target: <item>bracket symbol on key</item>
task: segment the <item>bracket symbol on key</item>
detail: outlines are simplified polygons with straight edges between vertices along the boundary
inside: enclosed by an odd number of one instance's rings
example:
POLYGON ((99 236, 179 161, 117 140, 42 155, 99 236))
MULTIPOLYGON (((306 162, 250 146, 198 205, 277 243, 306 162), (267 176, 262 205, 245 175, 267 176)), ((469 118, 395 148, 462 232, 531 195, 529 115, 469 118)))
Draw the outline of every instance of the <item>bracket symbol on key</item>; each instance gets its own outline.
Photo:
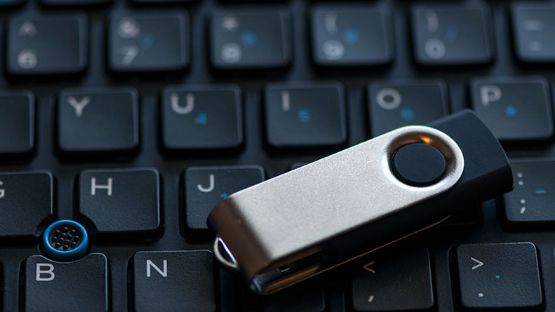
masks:
POLYGON ((375 274, 376 273, 375 269, 372 268, 372 267, 375 263, 375 261, 373 261, 363 266, 362 268, 367 271, 373 274, 375 274))

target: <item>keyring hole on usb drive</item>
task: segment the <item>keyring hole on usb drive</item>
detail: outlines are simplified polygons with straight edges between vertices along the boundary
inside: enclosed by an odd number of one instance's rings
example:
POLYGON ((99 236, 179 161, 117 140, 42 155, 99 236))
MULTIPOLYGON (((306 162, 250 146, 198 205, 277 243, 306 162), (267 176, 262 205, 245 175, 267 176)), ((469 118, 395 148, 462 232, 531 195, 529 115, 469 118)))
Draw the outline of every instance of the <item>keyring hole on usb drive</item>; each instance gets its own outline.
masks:
POLYGON ((215 253, 216 258, 223 264, 228 268, 232 270, 238 270, 238 264, 235 258, 223 240, 218 236, 215 240, 214 243, 213 249, 215 253))
MULTIPOLYGON (((442 138, 431 131, 428 133, 420 131, 406 133, 393 140, 388 147, 386 154, 389 171, 393 175, 394 179, 406 185, 414 187, 431 187, 440 183, 448 176, 454 174, 456 170, 458 160, 456 156, 456 146, 450 146, 455 143, 449 142, 442 138), (417 181, 411 181, 402 176, 398 171, 398 163, 395 162, 396 153, 400 151, 404 148, 413 144, 422 144, 432 146, 435 150, 427 151, 428 155, 438 152, 443 156, 443 160, 439 159, 437 164, 440 168, 430 168, 430 170, 436 170, 442 172, 436 172, 437 176, 434 177, 422 184, 417 181), (443 161, 446 163, 441 163, 443 161)), ((426 168, 422 172, 426 174, 430 172, 425 172, 426 168)))

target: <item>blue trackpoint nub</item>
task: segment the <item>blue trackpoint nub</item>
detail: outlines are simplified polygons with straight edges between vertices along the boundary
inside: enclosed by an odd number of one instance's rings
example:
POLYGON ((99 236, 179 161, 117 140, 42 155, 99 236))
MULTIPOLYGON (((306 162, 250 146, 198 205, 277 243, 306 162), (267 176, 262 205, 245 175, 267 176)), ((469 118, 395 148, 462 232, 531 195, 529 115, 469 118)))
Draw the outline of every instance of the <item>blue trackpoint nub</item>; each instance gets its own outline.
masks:
POLYGON ((89 243, 87 232, 85 228, 80 224, 72 220, 59 220, 49 225, 44 232, 42 240, 43 250, 47 256, 55 260, 63 260, 68 261, 75 260, 83 256, 87 252, 89 243))

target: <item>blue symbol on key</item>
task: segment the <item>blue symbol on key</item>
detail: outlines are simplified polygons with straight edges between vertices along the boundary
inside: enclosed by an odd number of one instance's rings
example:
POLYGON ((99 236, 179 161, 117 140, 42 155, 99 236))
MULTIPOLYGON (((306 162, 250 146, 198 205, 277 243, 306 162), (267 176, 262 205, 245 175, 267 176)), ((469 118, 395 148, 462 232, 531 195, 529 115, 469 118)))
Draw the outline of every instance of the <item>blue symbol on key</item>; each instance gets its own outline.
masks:
POLYGON ((544 188, 537 188, 536 190, 535 188, 535 193, 541 195, 545 195, 547 192, 548 191, 544 188))
POLYGON ((196 124, 204 126, 207 125, 208 121, 208 114, 204 112, 201 112, 196 116, 194 121, 196 124))
POLYGON ((458 36, 458 32, 457 28, 453 26, 449 26, 446 33, 447 39, 447 41, 452 42, 456 41, 456 40, 458 36))
POLYGON ((306 108, 300 108, 297 113, 297 117, 300 123, 309 123, 312 119, 312 115, 310 111, 306 108))
POLYGON ((154 44, 154 36, 151 34, 145 34, 142 38, 142 46, 145 48, 149 48, 153 46, 154 44))
POLYGON ((401 119, 407 122, 410 122, 414 120, 416 116, 414 109, 413 109, 410 107, 403 107, 400 112, 401 119))
POLYGON ((518 112, 518 110, 516 106, 512 105, 507 105, 505 109, 505 115, 510 118, 513 118, 517 116, 518 112))
POLYGON ((221 198, 225 200, 226 199, 228 198, 229 194, 226 192, 222 192, 220 195, 221 198))
POLYGON ((346 43, 351 45, 356 44, 359 40, 359 34, 356 30, 352 29, 348 29, 344 31, 343 35, 343 39, 344 39, 346 43))
POLYGON ((255 45, 256 41, 257 41, 257 37, 255 33, 248 31, 246 32, 244 32, 241 36, 242 43, 246 46, 251 46, 255 45))
POLYGON ((495 276, 496 280, 501 280, 502 278, 501 274, 497 273, 495 276))

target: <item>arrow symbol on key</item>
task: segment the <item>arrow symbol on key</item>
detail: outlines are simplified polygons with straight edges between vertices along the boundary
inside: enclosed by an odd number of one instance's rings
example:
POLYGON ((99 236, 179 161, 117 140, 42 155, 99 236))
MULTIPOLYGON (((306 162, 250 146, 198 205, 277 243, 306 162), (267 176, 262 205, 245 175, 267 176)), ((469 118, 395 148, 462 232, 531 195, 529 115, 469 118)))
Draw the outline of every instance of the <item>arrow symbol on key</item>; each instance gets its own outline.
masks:
POLYGON ((473 262, 477 263, 473 266, 472 266, 471 270, 474 270, 479 268, 484 265, 484 263, 472 257, 470 258, 473 262))
POLYGON ((375 261, 373 261, 363 266, 363 269, 373 274, 377 273, 376 272, 375 270, 370 267, 373 265, 374 265, 375 261))

